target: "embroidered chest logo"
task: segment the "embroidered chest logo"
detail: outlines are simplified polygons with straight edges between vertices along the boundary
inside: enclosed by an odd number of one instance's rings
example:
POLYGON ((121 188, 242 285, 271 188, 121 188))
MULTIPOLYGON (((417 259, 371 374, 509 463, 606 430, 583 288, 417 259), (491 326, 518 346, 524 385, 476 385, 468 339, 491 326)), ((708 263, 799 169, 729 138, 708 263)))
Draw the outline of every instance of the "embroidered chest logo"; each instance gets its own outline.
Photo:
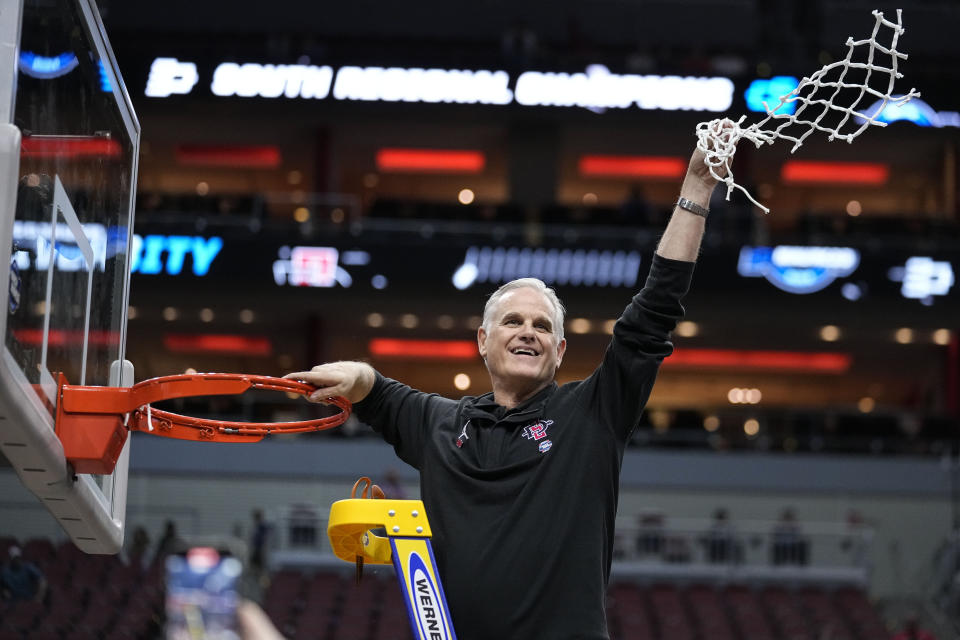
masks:
POLYGON ((523 429, 522 436, 525 438, 538 441, 546 437, 548 428, 555 422, 551 420, 541 420, 527 426, 523 429))
POLYGON ((455 443, 458 448, 462 447, 465 441, 469 440, 469 437, 467 433, 467 428, 469 424, 469 420, 464 423, 462 431, 456 440, 455 443))

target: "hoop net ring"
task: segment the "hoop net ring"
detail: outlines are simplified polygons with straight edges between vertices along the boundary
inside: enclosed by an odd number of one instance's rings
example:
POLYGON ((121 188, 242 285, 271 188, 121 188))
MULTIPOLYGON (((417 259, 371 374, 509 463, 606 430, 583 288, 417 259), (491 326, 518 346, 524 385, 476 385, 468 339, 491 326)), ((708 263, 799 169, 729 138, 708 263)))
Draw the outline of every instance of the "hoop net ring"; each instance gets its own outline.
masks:
POLYGON ((129 414, 127 424, 128 429, 152 432, 161 435, 176 433, 181 429, 191 429, 202 439, 224 440, 232 436, 251 436, 255 437, 280 433, 300 433, 327 430, 342 425, 351 414, 352 405, 346 398, 337 396, 325 399, 324 403, 338 407, 340 411, 334 415, 302 421, 265 423, 232 421, 187 416, 164 410, 153 408, 151 402, 178 397, 240 393, 249 389, 268 390, 310 396, 317 388, 307 383, 288 379, 254 375, 210 373, 199 373, 154 378, 134 385, 129 391, 134 398, 149 399, 129 414), (154 425, 161 425, 155 432, 154 425))

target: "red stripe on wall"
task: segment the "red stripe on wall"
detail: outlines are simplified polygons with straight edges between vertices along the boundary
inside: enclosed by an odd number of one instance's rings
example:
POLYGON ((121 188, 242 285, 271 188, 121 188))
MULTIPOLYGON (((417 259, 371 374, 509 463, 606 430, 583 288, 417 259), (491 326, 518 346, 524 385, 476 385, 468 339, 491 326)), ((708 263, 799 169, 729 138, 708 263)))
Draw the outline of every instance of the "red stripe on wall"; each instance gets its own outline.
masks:
POLYGON ((394 148, 382 148, 377 151, 376 162, 378 169, 383 172, 423 172, 446 173, 479 173, 484 170, 486 162, 485 154, 479 151, 469 150, 404 149, 394 148))
POLYGON ((677 178, 682 176, 688 163, 680 157, 629 156, 584 155, 579 158, 579 174, 588 177, 623 177, 646 178, 677 178))
POLYGON ((472 359, 478 357, 477 342, 466 340, 421 340, 378 338, 370 341, 368 348, 371 355, 377 356, 422 359, 457 360, 472 359))

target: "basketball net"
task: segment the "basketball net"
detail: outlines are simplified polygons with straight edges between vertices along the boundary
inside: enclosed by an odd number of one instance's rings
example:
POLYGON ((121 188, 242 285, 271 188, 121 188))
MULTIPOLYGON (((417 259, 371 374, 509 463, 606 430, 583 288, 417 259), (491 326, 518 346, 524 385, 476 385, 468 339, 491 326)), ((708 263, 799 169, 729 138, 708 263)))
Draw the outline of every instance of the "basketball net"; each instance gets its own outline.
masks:
POLYGON ((725 118, 697 124, 698 148, 705 154, 705 162, 712 176, 727 185, 727 201, 735 188, 743 192, 750 201, 769 214, 769 209, 755 200, 747 190, 735 182, 731 166, 738 142, 744 138, 754 143, 757 148, 781 139, 794 143, 790 153, 794 153, 815 130, 827 134, 828 141, 843 140, 850 143, 871 125, 885 127, 886 123, 875 120, 889 103, 901 106, 920 93, 912 89, 905 95, 893 96, 894 81, 902 77, 897 68, 899 60, 909 57, 896 49, 899 36, 905 31, 901 25, 901 10, 897 9, 897 23, 886 20, 881 12, 874 9, 875 25, 869 39, 855 41, 849 36, 846 42, 847 52, 845 59, 827 65, 809 77, 804 77, 793 91, 780 97, 776 106, 771 109, 765 100, 766 119, 741 129, 745 116, 734 122, 725 118), (879 106, 871 115, 861 111, 860 102, 868 95, 880 100, 879 106), (892 39, 889 48, 876 41, 881 27, 892 29, 892 39), (866 75, 860 83, 847 78, 851 69, 862 70, 866 75), (877 77, 886 84, 883 91, 870 87, 870 80, 877 77), (878 54, 890 57, 889 68, 874 61, 878 54), (854 53, 866 50, 866 62, 854 62, 854 53), (794 113, 776 113, 786 104, 796 104, 794 113), (847 133, 841 132, 847 124, 859 124, 858 128, 847 133), (838 117, 839 121, 830 126, 827 121, 838 117), (834 80, 829 78, 835 70, 839 72, 834 80))

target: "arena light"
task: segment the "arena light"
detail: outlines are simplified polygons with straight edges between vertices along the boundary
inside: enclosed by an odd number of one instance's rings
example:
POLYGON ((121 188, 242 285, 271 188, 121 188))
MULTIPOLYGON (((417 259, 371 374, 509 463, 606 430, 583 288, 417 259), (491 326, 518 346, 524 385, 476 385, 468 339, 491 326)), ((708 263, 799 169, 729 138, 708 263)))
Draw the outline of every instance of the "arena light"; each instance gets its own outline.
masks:
POLYGON ((676 349, 672 355, 664 360, 664 366, 681 367, 706 367, 745 370, 789 371, 823 373, 843 373, 849 370, 853 360, 849 354, 826 352, 801 352, 749 350, 707 349, 676 349))
POLYGON ((369 341, 368 350, 372 356, 420 359, 451 360, 464 360, 478 357, 477 345, 475 341, 467 340, 427 340, 376 338, 369 341))
POLYGON ((376 154, 376 167, 382 172, 418 172, 472 174, 480 173, 485 169, 486 159, 484 152, 471 150, 412 149, 399 148, 380 148, 376 154))
POLYGON ((41 158, 65 158, 74 159, 88 157, 94 158, 111 157, 119 157, 123 150, 122 145, 116 139, 99 136, 24 136, 21 141, 21 153, 22 157, 41 158))
POLYGON ((77 67, 79 63, 77 56, 72 52, 67 52, 54 56, 45 56, 29 51, 21 51, 19 55, 18 67, 21 72, 36 79, 52 79, 65 75, 77 67))
MULTIPOLYGON (((753 80, 744 94, 747 107, 752 111, 766 113, 767 105, 772 108, 778 104, 780 96, 788 94, 797 88, 799 81, 795 76, 775 76, 770 78, 758 78, 753 80)), ((786 102, 775 111, 779 115, 786 115, 793 114, 796 108, 795 102, 786 102)))
POLYGON ((856 270, 860 262, 860 255, 858 250, 848 247, 829 247, 779 245, 774 247, 756 246, 745 246, 741 248, 737 268, 740 275, 744 277, 762 277, 781 290, 796 294, 807 294, 822 290, 839 278, 848 276, 856 270))
POLYGON ((230 334, 166 334, 163 339, 164 348, 171 352, 188 353, 197 353, 204 352, 209 353, 232 354, 254 356, 270 356, 273 351, 272 344, 269 338, 261 336, 253 336, 230 334))
POLYGON ((580 175, 586 177, 618 177, 675 179, 683 175, 688 162, 678 157, 634 156, 606 155, 585 155, 579 158, 578 168, 580 175))
MULTIPOLYGON (((873 114, 874 119, 879 122, 888 123, 899 121, 906 121, 922 127, 960 127, 960 113, 953 111, 937 111, 927 103, 918 98, 913 98, 910 103, 900 105, 879 100, 863 112, 867 114, 873 114)), ((861 116, 857 115, 855 119, 857 124, 861 124, 866 120, 861 116)))
POLYGON ((826 162, 789 160, 781 167, 781 179, 786 183, 794 184, 807 183, 830 184, 856 184, 879 185, 886 183, 889 177, 890 169, 889 165, 880 163, 826 162))
POLYGON ((191 166, 227 167, 236 168, 275 168, 281 165, 282 159, 279 148, 273 145, 199 145, 185 144, 176 146, 175 156, 178 163, 191 166))
POLYGON ((80 345, 86 341, 88 345, 107 346, 115 344, 120 334, 114 331, 102 330, 91 330, 87 332, 80 330, 60 330, 52 329, 46 332, 42 329, 17 329, 12 332, 16 340, 22 344, 37 345, 42 345, 46 336, 46 345, 53 346, 80 345))

